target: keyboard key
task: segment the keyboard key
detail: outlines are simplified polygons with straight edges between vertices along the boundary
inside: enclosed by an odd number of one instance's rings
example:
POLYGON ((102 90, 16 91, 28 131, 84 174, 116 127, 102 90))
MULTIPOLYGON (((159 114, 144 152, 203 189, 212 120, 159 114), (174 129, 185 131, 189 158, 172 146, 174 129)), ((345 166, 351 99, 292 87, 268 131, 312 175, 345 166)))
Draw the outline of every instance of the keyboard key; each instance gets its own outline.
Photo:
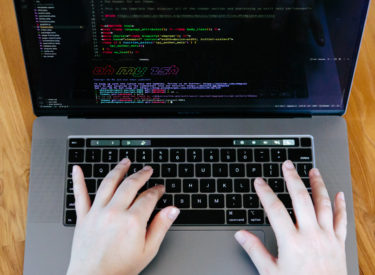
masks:
POLYGON ((157 185, 164 185, 164 179, 150 179, 148 182, 147 186, 149 187, 147 188, 151 188, 157 185))
POLYGON ((244 164, 230 164, 229 168, 230 172, 230 176, 233 177, 244 177, 245 175, 245 168, 244 164))
POLYGON ((177 165, 175 164, 162 164, 162 177, 176 177, 177 175, 177 165))
POLYGON ((202 150, 200 149, 188 149, 187 152, 187 161, 190 162, 201 162, 202 160, 202 150))
POLYGON ((118 162, 118 150, 116 149, 104 149, 102 153, 102 156, 103 162, 118 162))
POLYGON ((224 210, 181 210, 179 215, 174 223, 175 224, 184 224, 188 225, 193 224, 225 224, 225 215, 224 210))
POLYGON ((278 165, 276 164, 263 164, 263 171, 264 177, 277 177, 279 176, 279 172, 278 165))
POLYGON ((199 177, 211 177, 211 165, 209 164, 196 164, 196 176, 199 177))
MULTIPOLYGON (((78 164, 81 168, 83 172, 85 177, 91 177, 92 175, 92 165, 90 164, 78 164)), ((68 177, 72 178, 72 172, 73 164, 69 164, 68 167, 68 177)))
POLYGON ((82 149, 70 149, 69 152, 69 162, 83 162, 84 158, 84 150, 82 149))
POLYGON ((156 162, 168 162, 169 158, 168 157, 168 150, 166 149, 154 149, 153 152, 153 161, 156 162))
POLYGON ((284 149, 272 149, 271 152, 271 157, 272 161, 277 162, 284 162, 286 159, 286 150, 284 149))
POLYGON ((67 210, 65 216, 65 224, 73 225, 76 224, 76 211, 74 210, 67 210))
POLYGON ((207 208, 207 195, 203 195, 199 194, 199 195, 194 194, 193 196, 192 194, 192 208, 207 208))
POLYGON ((282 201, 286 208, 292 208, 293 206, 292 207, 292 202, 290 197, 289 194, 278 194, 278 198, 282 201))
POLYGON ((129 169, 127 175, 128 173, 128 177, 129 176, 137 172, 143 168, 143 165, 141 164, 131 164, 130 168, 129 169))
POLYGON ((247 167, 247 176, 250 177, 261 177, 262 175, 262 168, 261 164, 247 164, 246 169, 247 167))
POLYGON ((311 189, 309 178, 302 178, 302 180, 305 186, 308 190, 310 193, 311 189))
POLYGON ((94 167, 94 177, 104 177, 108 174, 109 170, 109 168, 108 164, 95 164, 94 167))
POLYGON ((269 153, 269 149, 255 149, 254 151, 255 161, 258 162, 268 162, 270 160, 269 153))
POLYGON ((97 190, 98 190, 103 180, 103 178, 100 178, 96 180, 97 182, 97 190))
POLYGON ((89 149, 87 150, 86 151, 86 162, 100 162, 101 160, 101 151, 98 149, 89 149))
POLYGON ((214 193, 215 191, 215 180, 213 179, 201 179, 200 182, 200 192, 205 193, 214 193))
POLYGON ((224 162, 232 162, 236 161, 236 151, 233 149, 221 149, 221 161, 224 162))
POLYGON ((96 188, 96 180, 94 179, 87 179, 85 180, 88 192, 89 193, 95 193, 97 189, 96 188))
POLYGON ((248 224, 264 224, 264 214, 263 210, 248 210, 248 224))
POLYGON ((194 193, 198 192, 198 180, 196 179, 184 179, 183 182, 183 192, 188 193, 194 193))
POLYGON ((85 142, 83 138, 71 138, 73 139, 69 139, 69 147, 84 147, 84 144, 85 142))
POLYGON ((250 184, 248 179, 235 179, 234 182, 234 191, 237 192, 242 193, 246 192, 250 192, 250 184))
POLYGON ((67 182, 67 192, 69 193, 73 193, 74 192, 73 189, 73 183, 72 179, 68 179, 67 182))
POLYGON ((218 179, 217 182, 217 188, 218 192, 223 193, 228 193, 233 191, 232 183, 232 179, 218 179))
POLYGON ((244 194, 243 197, 243 207, 246 208, 258 208, 259 206, 259 199, 257 195, 255 194, 244 194))
POLYGON ((174 205, 179 208, 189 208, 190 206, 190 196, 185 194, 180 194, 182 195, 175 195, 174 200, 174 205))
POLYGON ((244 210, 227 210, 227 224, 246 224, 246 211, 244 210))
POLYGON ((309 176, 309 172, 313 167, 314 166, 310 163, 298 163, 297 165, 297 169, 298 173, 300 176, 301 177, 307 177, 309 176))
POLYGON ((253 159, 252 154, 252 150, 250 149, 238 149, 237 151, 238 161, 243 162, 252 162, 253 159))
POLYGON ((207 162, 218 162, 219 160, 219 150, 217 149, 205 149, 204 152, 204 161, 207 162))
POLYGON ((224 195, 218 194, 213 194, 209 195, 209 207, 212 208, 223 208, 224 206, 224 195))
POLYGON ((89 199, 90 197, 91 205, 93 203, 95 198, 95 194, 89 194, 89 199))
POLYGON ((159 177, 160 177, 160 164, 147 164, 153 168, 153 174, 151 176, 152 178, 159 177))
POLYGON ((177 193, 181 192, 181 179, 167 179, 166 182, 166 192, 169 193, 177 193))
POLYGON ((287 209, 287 211, 291 218, 294 224, 295 222, 296 224, 296 219, 293 209, 287 209))
POLYGON ((184 162, 185 160, 185 150, 183 149, 172 149, 171 148, 170 153, 171 162, 184 162))
POLYGON ((241 208, 242 206, 242 199, 240 194, 227 194, 226 197, 226 207, 229 208, 241 208))
POLYGON ((294 162, 299 162, 312 161, 312 150, 310 149, 288 149, 288 159, 294 162))
POLYGON ((136 161, 135 160, 135 150, 133 149, 120 149, 120 160, 124 159, 122 158, 127 158, 132 162, 136 161))
POLYGON ((151 162, 151 149, 137 149, 136 152, 136 161, 139 162, 151 162))
POLYGON ((213 164, 213 176, 216 177, 227 177, 228 175, 228 165, 226 164, 213 164))
POLYGON ((192 164, 180 164, 179 167, 179 177, 194 177, 194 165, 192 164))
POLYGON ((311 138, 301 138, 301 146, 304 147, 311 147, 312 143, 311 138))
POLYGON ((284 192, 284 180, 279 178, 280 179, 268 179, 268 183, 271 188, 275 193, 279 193, 284 192))
POLYGON ((169 194, 164 194, 158 202, 157 204, 157 208, 165 208, 165 207, 173 205, 173 196, 169 194))
POLYGON ((73 208, 74 210, 75 206, 75 200, 74 195, 67 195, 66 200, 66 208, 73 208))

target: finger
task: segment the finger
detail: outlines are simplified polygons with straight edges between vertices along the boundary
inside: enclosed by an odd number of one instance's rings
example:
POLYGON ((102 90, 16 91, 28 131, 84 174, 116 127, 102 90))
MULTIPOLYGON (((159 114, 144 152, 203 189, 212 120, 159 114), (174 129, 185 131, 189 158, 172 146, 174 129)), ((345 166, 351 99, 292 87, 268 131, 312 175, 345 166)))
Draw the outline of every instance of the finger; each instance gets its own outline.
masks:
POLYGON ((314 203, 314 206, 318 223, 324 230, 331 231, 333 230, 333 218, 331 202, 329 195, 322 178, 320 173, 318 169, 314 168, 309 173, 310 181, 314 203))
POLYGON ((345 243, 346 236, 347 232, 347 219, 346 204, 344 194, 345 193, 341 192, 336 195, 335 199, 334 208, 334 230, 336 234, 336 235, 341 242, 345 243))
POLYGON ((136 196, 139 189, 148 181, 151 176, 153 171, 150 166, 144 166, 142 169, 128 177, 121 183, 114 195, 110 203, 114 207, 124 209, 128 208, 134 200, 136 196))
POLYGON ((252 260, 257 269, 260 274, 276 274, 276 260, 269 252, 265 247, 258 237, 251 233, 244 230, 236 232, 235 238, 244 249, 252 260))
POLYGON ((78 165, 74 165, 72 171, 73 189, 75 200, 75 206, 77 218, 77 225, 81 219, 87 214, 90 209, 91 205, 91 201, 90 200, 85 182, 84 176, 82 170, 78 165))
POLYGON ((150 224, 147 231, 146 236, 146 240, 145 249, 152 257, 156 255, 165 236, 167 232, 175 220, 179 216, 180 211, 177 207, 170 206, 161 210, 154 218, 150 224))
POLYGON ((286 182, 287 188, 291 198, 293 206, 294 211, 299 228, 309 228, 317 227, 317 222, 314 208, 309 194, 306 188, 298 174, 292 162, 290 161, 285 161, 282 166, 284 178, 286 182))
POLYGON ((145 223, 145 225, 148 221, 157 203, 164 193, 166 188, 162 185, 157 185, 147 190, 140 194, 134 202, 129 209, 129 211, 140 217, 145 223))
POLYGON ((111 199, 117 188, 120 182, 122 181, 130 167, 130 163, 129 159, 125 158, 118 163, 115 168, 108 173, 101 183, 96 195, 94 202, 94 206, 99 205, 103 206, 107 204, 111 199))
POLYGON ((293 234, 296 230, 295 226, 293 223, 286 209, 283 204, 268 185, 267 185, 263 179, 257 178, 254 183, 255 188, 258 196, 268 217, 268 218, 278 240, 279 241, 284 240, 286 235, 293 234))

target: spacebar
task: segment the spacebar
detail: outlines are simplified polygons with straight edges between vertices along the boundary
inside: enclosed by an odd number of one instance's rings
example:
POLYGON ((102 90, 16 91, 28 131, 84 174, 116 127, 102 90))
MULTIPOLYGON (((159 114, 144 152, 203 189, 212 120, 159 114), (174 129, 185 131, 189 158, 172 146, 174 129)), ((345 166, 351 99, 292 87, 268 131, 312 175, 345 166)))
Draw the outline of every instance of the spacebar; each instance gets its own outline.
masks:
POLYGON ((225 224, 225 215, 224 210, 181 210, 179 215, 174 224, 187 224, 191 225, 200 224, 225 224))

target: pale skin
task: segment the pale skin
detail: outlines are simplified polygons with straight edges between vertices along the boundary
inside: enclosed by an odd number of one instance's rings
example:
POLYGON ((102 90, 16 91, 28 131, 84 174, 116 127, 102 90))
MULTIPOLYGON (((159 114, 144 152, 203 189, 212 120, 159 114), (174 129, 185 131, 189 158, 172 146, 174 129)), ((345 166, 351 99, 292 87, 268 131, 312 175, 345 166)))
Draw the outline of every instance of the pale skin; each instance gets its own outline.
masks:
MULTIPOLYGON (((147 190, 137 197, 137 192, 151 176, 152 172, 151 166, 123 179, 130 166, 130 160, 124 159, 109 173, 100 186, 92 207, 87 191, 82 171, 77 165, 73 169, 74 192, 76 201, 77 222, 73 240, 71 259, 67 274, 137 274, 143 270, 156 255, 168 230, 179 214, 179 210, 172 206, 166 207, 157 214, 147 227, 147 223, 156 204, 164 192, 164 186, 157 186, 147 190)), ((261 274, 347 274, 345 250, 346 226, 346 209, 344 196, 341 192, 336 195, 333 209, 321 175, 317 169, 312 169, 309 174, 314 204, 291 162, 287 161, 283 165, 283 172, 287 187, 292 200, 297 223, 295 225, 281 202, 266 183, 258 177, 255 182, 255 188, 276 236, 278 247, 278 257, 271 255, 258 238, 250 232, 242 230, 235 233, 235 238, 248 254, 261 274)))

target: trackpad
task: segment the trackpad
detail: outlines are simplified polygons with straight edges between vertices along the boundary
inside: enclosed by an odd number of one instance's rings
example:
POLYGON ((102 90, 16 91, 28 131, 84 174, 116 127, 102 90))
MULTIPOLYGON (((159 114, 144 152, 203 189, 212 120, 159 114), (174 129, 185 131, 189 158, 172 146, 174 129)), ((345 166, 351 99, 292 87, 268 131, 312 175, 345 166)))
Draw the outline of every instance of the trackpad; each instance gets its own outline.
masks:
MULTIPOLYGON (((163 243, 157 256, 142 274, 164 275, 169 274, 187 275, 196 274, 205 275, 234 274, 238 275, 245 274, 258 274, 257 270, 246 253, 234 238, 235 231, 230 230, 228 231, 169 231, 166 238, 163 243)), ((251 231, 256 235, 264 242, 264 231, 251 231)))

